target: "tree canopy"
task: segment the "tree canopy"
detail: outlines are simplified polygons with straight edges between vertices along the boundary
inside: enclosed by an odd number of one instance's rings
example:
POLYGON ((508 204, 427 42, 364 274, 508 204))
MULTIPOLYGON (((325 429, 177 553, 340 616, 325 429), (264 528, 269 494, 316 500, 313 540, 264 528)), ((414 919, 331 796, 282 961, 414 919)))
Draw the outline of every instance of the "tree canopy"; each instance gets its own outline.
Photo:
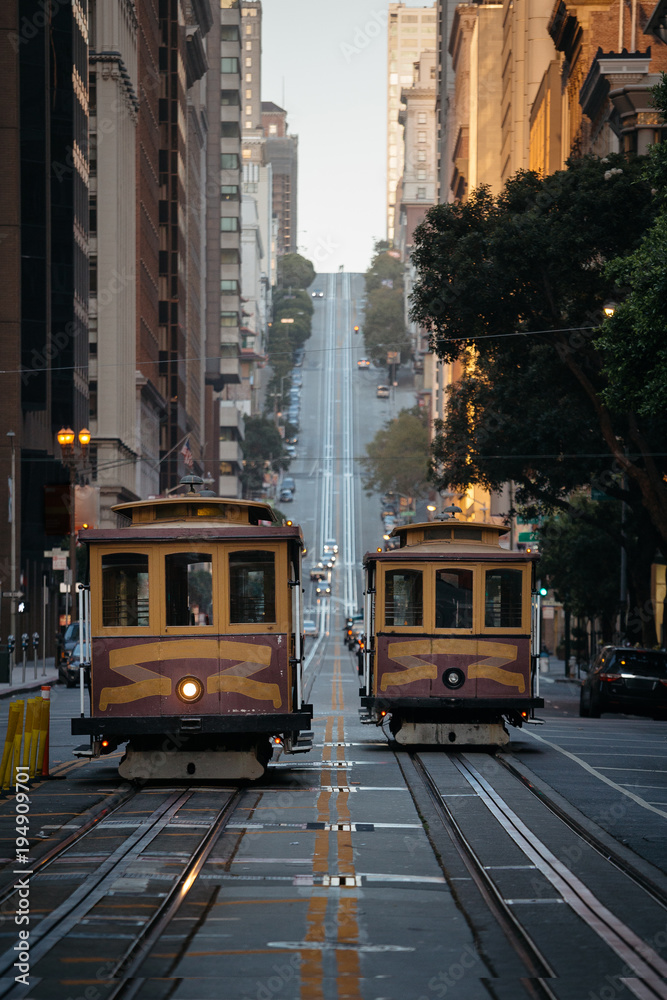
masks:
MULTIPOLYGON (((609 384, 602 393, 605 403, 612 410, 634 409, 642 417, 658 416, 667 411, 667 146, 661 142, 651 148, 645 168, 646 177, 652 185, 660 210, 654 223, 648 230, 634 252, 611 261, 606 272, 623 290, 614 315, 605 325, 596 345, 605 358, 604 369, 609 384)), ((662 83, 653 88, 653 103, 667 122, 667 74, 662 73, 662 83)))
POLYGON ((284 450, 284 442, 274 422, 264 416, 248 416, 245 420, 245 436, 243 444, 244 460, 244 468, 240 477, 243 485, 244 493, 258 492, 262 488, 266 464, 268 463, 273 471, 289 468, 290 460, 284 450))
POLYGON ((364 339, 367 352, 376 364, 381 365, 387 364, 387 355, 389 351, 397 351, 400 355, 400 361, 405 363, 411 351, 410 339, 406 330, 403 288, 404 280, 404 265, 388 248, 386 243, 376 241, 374 256, 365 274, 365 284, 367 296, 364 325, 364 339))
POLYGON ((667 552, 667 458, 663 444, 667 433, 667 412, 645 415, 629 403, 613 410, 605 400, 609 353, 599 346, 604 303, 618 294, 608 264, 636 252, 660 207, 644 174, 642 158, 609 157, 603 162, 592 156, 569 162, 568 169, 542 179, 533 172, 519 173, 495 199, 485 187, 475 191, 466 204, 434 206, 416 232, 413 260, 419 270, 411 315, 431 332, 432 345, 442 359, 460 364, 460 376, 448 390, 445 421, 438 423, 430 470, 435 483, 463 490, 475 482, 494 491, 510 480, 515 481, 517 501, 535 514, 569 509, 572 491, 591 484, 605 494, 625 501, 633 511, 639 561, 633 566, 636 598, 641 605, 650 599, 650 564, 658 544, 667 552))
POLYGON ((539 564, 539 573, 542 580, 548 579, 558 600, 576 616, 590 619, 599 618, 602 624, 602 636, 605 643, 613 640, 614 622, 619 605, 620 577, 620 545, 610 545, 609 518, 613 518, 616 528, 620 526, 619 504, 613 505, 613 511, 608 511, 609 504, 592 502, 586 496, 577 496, 572 501, 571 510, 566 514, 560 513, 545 519, 538 531, 541 556, 539 564))
POLYGON ((277 265, 277 283, 280 288, 307 289, 314 280, 316 272, 311 261, 297 253, 279 255, 277 265))
POLYGON ((382 493, 393 491, 408 496, 418 496, 423 493, 427 483, 429 448, 429 433, 424 417, 414 408, 401 410, 397 417, 387 422, 366 447, 366 456, 360 460, 363 486, 369 495, 374 492, 382 493))

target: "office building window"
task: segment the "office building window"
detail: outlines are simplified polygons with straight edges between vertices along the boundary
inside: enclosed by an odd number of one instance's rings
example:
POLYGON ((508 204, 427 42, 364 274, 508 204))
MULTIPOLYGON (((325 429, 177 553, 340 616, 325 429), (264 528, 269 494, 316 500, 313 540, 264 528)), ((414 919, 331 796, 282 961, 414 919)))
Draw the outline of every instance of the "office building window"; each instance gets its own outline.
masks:
POLYGON ((245 78, 245 82, 248 83, 252 82, 252 74, 250 73, 246 73, 245 78))
POLYGON ((223 153, 221 156, 221 169, 239 169, 239 159, 237 154, 223 153))
POLYGON ((237 217, 224 217, 224 215, 221 219, 221 231, 230 232, 234 232, 238 231, 238 221, 239 221, 237 217))
POLYGON ((426 197, 426 188, 424 187, 418 187, 417 192, 417 198, 420 199, 425 199, 426 197))
POLYGON ((418 124, 426 124, 427 119, 426 112, 419 112, 418 115, 418 124))
POLYGON ((426 142, 426 132, 424 131, 419 131, 418 134, 418 143, 422 143, 426 142))
POLYGON ((239 71, 238 59, 234 57, 221 57, 221 73, 238 73, 239 71))

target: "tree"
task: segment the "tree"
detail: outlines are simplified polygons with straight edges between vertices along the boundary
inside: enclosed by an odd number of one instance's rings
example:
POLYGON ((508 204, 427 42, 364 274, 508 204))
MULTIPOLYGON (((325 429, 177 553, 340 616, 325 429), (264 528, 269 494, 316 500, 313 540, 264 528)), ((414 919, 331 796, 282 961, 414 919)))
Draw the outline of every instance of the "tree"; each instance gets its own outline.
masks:
POLYGON ((262 489, 266 464, 273 470, 289 468, 290 460, 284 450, 283 440, 274 422, 262 416, 248 416, 245 421, 245 436, 243 444, 244 458, 244 468, 240 476, 245 494, 258 492, 262 489))
MULTIPOLYGON (((462 364, 461 378, 449 390, 446 420, 438 425, 433 449, 432 478, 439 485, 463 489, 475 482, 495 490, 511 479, 517 484, 517 500, 536 512, 569 511, 571 491, 591 483, 608 495, 625 501, 635 514, 638 561, 634 566, 636 599, 641 607, 650 600, 650 566, 657 543, 667 550, 667 487, 663 479, 667 466, 663 453, 667 422, 664 414, 647 419, 631 408, 614 413, 604 401, 606 360, 595 343, 605 300, 613 297, 614 285, 605 268, 610 260, 635 251, 655 215, 656 205, 642 171, 642 160, 612 156, 604 163, 592 157, 570 162, 568 169, 543 179, 531 172, 519 173, 496 199, 482 187, 463 205, 442 205, 432 208, 415 235, 418 281, 413 296, 412 317, 431 331, 432 343, 441 359, 462 364)), ((643 633, 648 640, 654 623, 648 622, 643 633)))
MULTIPOLYGON (((633 409, 642 417, 656 416, 667 411, 667 258, 667 145, 660 143, 651 148, 646 167, 646 176, 654 191, 660 211, 652 227, 647 231, 635 252, 611 261, 606 272, 624 291, 613 317, 606 323, 596 345, 605 358, 604 370, 609 384, 602 394, 606 405, 612 410, 633 409)), ((652 89, 653 103, 667 122, 667 74, 662 73, 662 83, 652 89)))
POLYGON ((383 286, 388 287, 403 289, 404 267, 400 260, 388 252, 380 252, 375 255, 365 275, 366 292, 369 293, 383 286))
POLYGON ((613 642, 614 624, 619 605, 620 546, 611 546, 608 528, 610 516, 620 528, 620 504, 612 505, 613 511, 608 510, 610 503, 594 503, 584 496, 573 498, 570 513, 546 518, 538 530, 540 553, 539 572, 542 579, 548 578, 556 596, 566 609, 579 618, 600 619, 603 642, 613 642))
POLYGON ((404 303, 402 287, 391 289, 383 286, 368 294, 364 325, 364 339, 367 351, 377 365, 386 364, 388 351, 398 351, 402 362, 406 361, 411 352, 411 343, 405 327, 404 314, 404 303))
POLYGON ((311 261, 296 253, 290 253, 278 257, 277 270, 277 283, 280 288, 306 289, 314 281, 316 272, 311 261))
POLYGON ((366 447, 367 457, 360 459, 363 486, 369 496, 373 492, 384 493, 392 490, 406 496, 420 495, 425 490, 428 470, 429 434, 424 417, 414 408, 410 410, 401 410, 397 417, 387 422, 366 447))

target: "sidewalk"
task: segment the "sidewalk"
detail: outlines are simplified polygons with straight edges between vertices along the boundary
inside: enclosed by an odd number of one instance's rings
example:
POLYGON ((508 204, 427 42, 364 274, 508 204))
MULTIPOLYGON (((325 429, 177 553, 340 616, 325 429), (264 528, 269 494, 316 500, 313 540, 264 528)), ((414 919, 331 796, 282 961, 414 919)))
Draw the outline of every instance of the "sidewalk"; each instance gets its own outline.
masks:
POLYGON ((581 684, 582 677, 577 677, 577 668, 575 664, 571 664, 570 669, 570 676, 566 676, 565 661, 550 655, 540 657, 540 684, 544 683, 545 685, 564 684, 569 685, 571 689, 570 693, 578 695, 581 684))
POLYGON ((37 665, 37 675, 35 679, 35 669, 34 658, 27 658, 25 670, 25 680, 22 659, 11 669, 11 683, 0 683, 0 699, 5 699, 24 692, 39 691, 42 685, 54 686, 58 680, 58 673, 56 669, 54 657, 47 657, 43 667, 42 660, 38 656, 37 665))

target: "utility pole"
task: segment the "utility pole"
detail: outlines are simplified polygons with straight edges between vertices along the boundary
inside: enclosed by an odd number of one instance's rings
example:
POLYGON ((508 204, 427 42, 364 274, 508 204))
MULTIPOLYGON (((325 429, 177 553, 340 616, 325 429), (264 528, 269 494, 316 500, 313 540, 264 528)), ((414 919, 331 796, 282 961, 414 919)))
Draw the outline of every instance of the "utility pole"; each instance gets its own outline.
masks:
POLYGON ((16 527, 16 466, 15 443, 15 432, 10 430, 7 434, 11 442, 11 474, 8 518, 11 525, 10 581, 10 587, 12 594, 10 601, 10 634, 16 637, 17 623, 17 600, 16 596, 17 588, 17 550, 16 527))

